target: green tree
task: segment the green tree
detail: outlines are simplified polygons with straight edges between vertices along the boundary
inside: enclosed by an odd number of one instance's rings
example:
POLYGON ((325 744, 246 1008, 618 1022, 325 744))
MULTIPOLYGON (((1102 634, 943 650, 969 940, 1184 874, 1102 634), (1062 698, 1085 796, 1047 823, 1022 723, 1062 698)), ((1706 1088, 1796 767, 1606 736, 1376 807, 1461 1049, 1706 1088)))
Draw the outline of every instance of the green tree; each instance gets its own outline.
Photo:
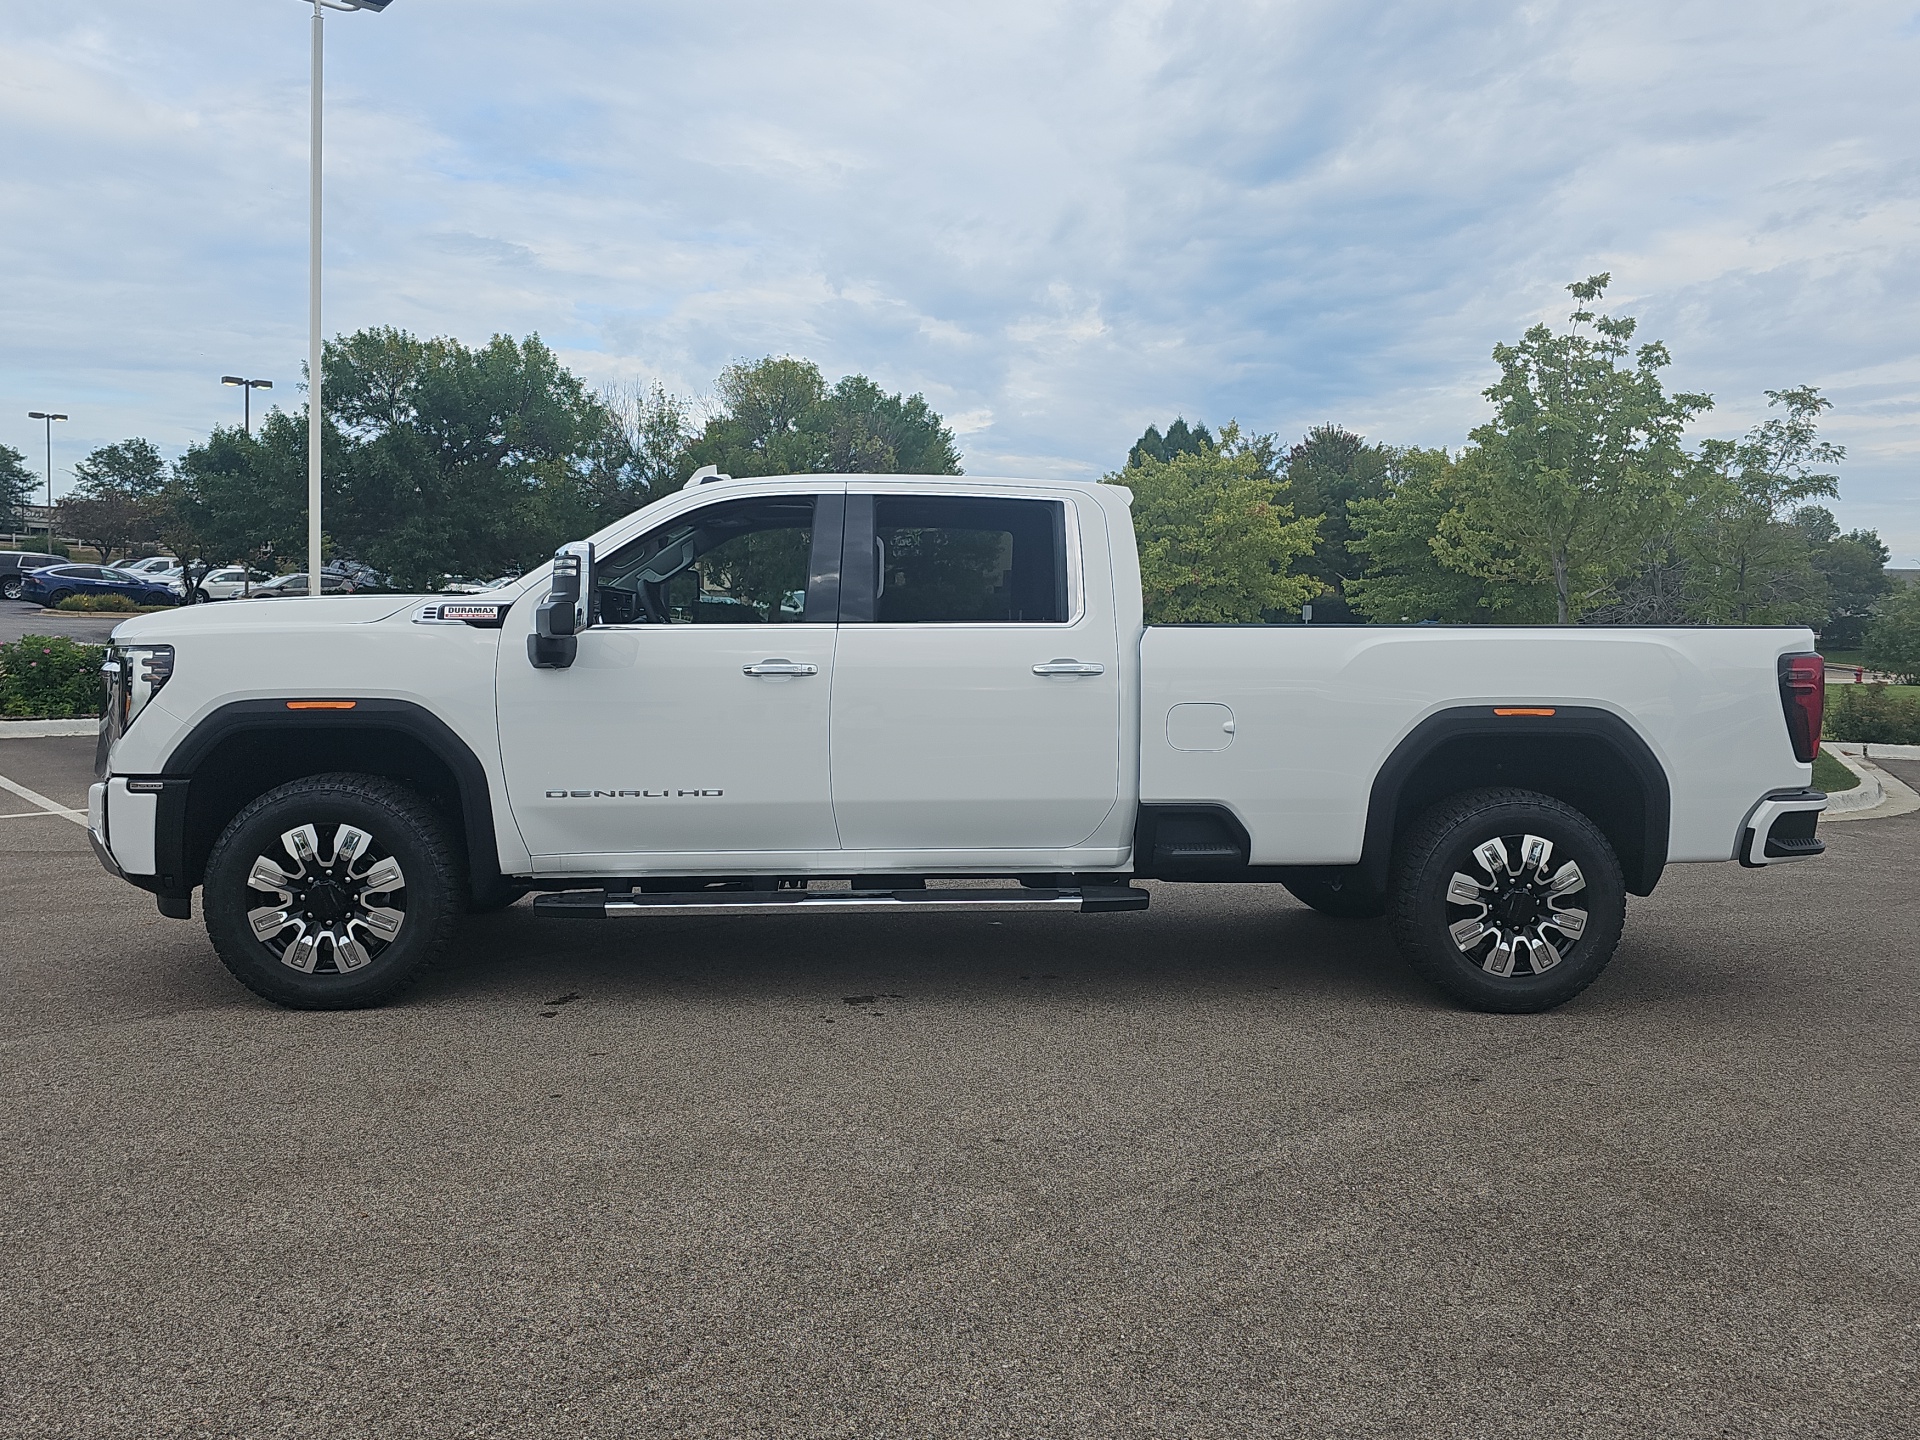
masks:
MULTIPOLYGON (((174 536, 177 557, 220 565, 240 563, 271 570, 281 565, 304 565, 306 541, 307 459, 305 418, 275 408, 250 437, 240 427, 216 428, 204 443, 190 447, 175 467, 174 477, 163 491, 160 533, 174 536)), ((340 460, 343 447, 339 434, 329 431, 322 469, 329 469, 340 460)))
POLYGON ((149 440, 136 437, 97 448, 75 466, 76 485, 72 493, 59 503, 59 523, 66 532, 98 550, 103 562, 110 561, 115 551, 128 552, 137 545, 151 544, 159 532, 159 511, 155 502, 167 478, 167 467, 158 450, 149 440))
POLYGON ((1856 530, 1841 534, 1832 513, 1822 506, 1802 506, 1791 519, 1807 546, 1813 568, 1826 587, 1827 615, 1819 627, 1823 644, 1839 649, 1856 649, 1862 644, 1866 624, 1877 602, 1892 590, 1894 583, 1885 571, 1890 551, 1873 530, 1856 530))
POLYGON ((692 437, 689 405, 655 385, 646 391, 605 391, 595 397, 601 413, 598 427, 589 432, 581 463, 548 472, 532 497, 532 528, 549 549, 606 527, 681 485, 685 477, 682 457, 692 437))
POLYGON ((1463 496, 1478 482, 1464 478, 1485 461, 1479 451, 1470 447, 1455 460, 1443 448, 1394 450, 1381 495, 1355 497, 1346 506, 1352 531, 1347 546, 1360 564, 1360 573, 1344 583, 1345 596, 1354 610, 1379 623, 1435 621, 1445 623, 1539 623, 1551 618, 1556 610, 1553 587, 1545 581, 1496 581, 1442 563, 1439 527, 1463 505, 1463 496))
POLYGON ((31 501, 37 477, 26 467, 24 453, 0 443, 0 528, 14 534, 24 528, 25 520, 21 509, 31 501))
POLYGON ((1448 568, 1509 585, 1552 585, 1556 620, 1564 624, 1607 597, 1612 584, 1638 569, 1644 544, 1660 532, 1681 500, 1680 476, 1686 463, 1679 436, 1688 418, 1711 407, 1709 395, 1665 392, 1659 373, 1671 362, 1665 346, 1653 341, 1631 349, 1635 320, 1599 315, 1585 307, 1602 296, 1611 277, 1603 273, 1567 287, 1579 303, 1564 334, 1542 324, 1531 327, 1517 345, 1497 345, 1493 353, 1502 377, 1484 392, 1495 408, 1495 418, 1470 433, 1482 459, 1459 471, 1459 504, 1440 519, 1435 556, 1448 568))
POLYGON ((1768 418, 1738 441, 1711 439, 1702 443, 1694 469, 1693 496, 1679 534, 1679 548, 1687 563, 1691 607, 1697 618, 1713 623, 1820 624, 1827 612, 1826 585, 1813 565, 1805 533, 1787 520, 1788 508, 1815 497, 1837 494, 1837 476, 1818 468, 1843 459, 1844 450, 1817 437, 1818 418, 1830 405, 1813 386, 1767 393, 1770 406, 1784 407, 1785 414, 1768 418))
POLYGON ((1156 426, 1150 425, 1141 437, 1130 449, 1127 464, 1130 469, 1150 460, 1164 462, 1181 455, 1200 454, 1215 448, 1214 438, 1204 423, 1189 427, 1182 417, 1176 417, 1164 435, 1156 426))
POLYGON ((960 457, 952 433, 921 395, 888 394, 866 376, 850 374, 829 388, 815 363, 791 357, 771 357, 729 366, 716 386, 722 409, 710 418, 682 456, 688 471, 709 464, 738 477, 808 473, 960 474, 960 457))
POLYGON ((1104 479, 1133 491, 1132 513, 1140 554, 1142 589, 1148 623, 1258 623, 1267 613, 1293 609, 1319 592, 1317 580, 1290 572, 1298 559, 1312 554, 1318 522, 1312 518, 1295 519, 1256 447, 1242 440, 1236 425, 1228 424, 1213 447, 1177 454, 1165 461, 1146 458, 1104 479))
POLYGON ((1920 584, 1901 587, 1877 606, 1865 633, 1864 660, 1870 669, 1893 675, 1903 684, 1920 685, 1920 584))
POLYGON ((91 495, 120 494, 138 498, 150 498, 159 493, 167 478, 167 467, 157 448, 147 439, 136 437, 97 448, 74 467, 77 492, 91 495))
POLYGON ((1380 499, 1386 494, 1397 453, 1332 423, 1313 427, 1279 462, 1287 499, 1297 516, 1321 518, 1314 555, 1304 568, 1322 585, 1322 595, 1315 599, 1316 618, 1345 618, 1347 583, 1359 576, 1362 561, 1352 548, 1354 531, 1348 508, 1355 500, 1380 499))
POLYGON ((327 498, 330 530, 341 549, 388 573, 403 588, 430 588, 446 573, 494 574, 510 566, 533 564, 550 553, 555 536, 537 531, 534 497, 543 487, 577 485, 609 427, 606 410, 535 335, 521 342, 503 335, 476 349, 447 338, 424 340, 388 326, 331 341, 325 354, 328 418, 346 441, 327 498))

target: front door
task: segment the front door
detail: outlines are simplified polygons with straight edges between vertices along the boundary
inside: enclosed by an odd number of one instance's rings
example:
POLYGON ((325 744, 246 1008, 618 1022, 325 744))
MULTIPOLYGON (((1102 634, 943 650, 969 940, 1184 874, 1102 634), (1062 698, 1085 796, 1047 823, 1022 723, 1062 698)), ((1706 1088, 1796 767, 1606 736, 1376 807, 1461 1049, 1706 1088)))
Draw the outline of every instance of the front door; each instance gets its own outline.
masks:
POLYGON ((849 493, 841 583, 841 625, 832 707, 833 799, 840 841, 846 850, 968 851, 978 859, 1086 845, 1116 807, 1121 783, 1121 683, 1115 616, 1105 603, 1090 603, 1072 558, 1083 553, 1077 508, 1070 499, 849 493))
POLYGON ((534 604, 518 605, 500 655, 498 687, 501 742, 512 811, 526 842, 544 873, 621 874, 659 870, 754 869, 756 855, 777 868, 779 855, 835 849, 828 748, 841 497, 785 495, 723 500, 683 513, 596 560, 598 622, 579 634, 577 657, 570 669, 535 670, 524 655, 534 604))

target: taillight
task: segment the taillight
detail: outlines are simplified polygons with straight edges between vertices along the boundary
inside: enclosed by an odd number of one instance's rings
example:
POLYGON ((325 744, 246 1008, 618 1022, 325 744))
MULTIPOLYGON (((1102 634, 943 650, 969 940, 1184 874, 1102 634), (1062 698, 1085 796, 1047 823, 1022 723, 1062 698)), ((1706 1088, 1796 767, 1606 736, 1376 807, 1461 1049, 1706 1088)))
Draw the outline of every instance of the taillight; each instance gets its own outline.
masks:
POLYGON ((1823 657, 1817 654, 1805 653, 1780 657, 1778 670, 1781 700, 1796 759, 1809 764, 1818 753, 1824 711, 1825 667, 1823 657))

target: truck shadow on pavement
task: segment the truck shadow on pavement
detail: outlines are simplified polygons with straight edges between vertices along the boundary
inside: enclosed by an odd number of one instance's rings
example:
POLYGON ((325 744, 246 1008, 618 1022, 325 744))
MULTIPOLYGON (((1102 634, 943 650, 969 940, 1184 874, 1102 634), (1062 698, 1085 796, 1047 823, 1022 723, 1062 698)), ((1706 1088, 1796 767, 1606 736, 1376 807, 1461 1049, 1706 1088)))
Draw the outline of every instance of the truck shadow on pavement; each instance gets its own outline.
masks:
POLYGON ((449 956, 401 1004, 518 994, 548 1010, 568 994, 588 994, 599 1003, 641 1005, 667 997, 751 1003, 858 997, 991 1003, 1039 1001, 1141 1005, 1186 1004, 1282 992, 1302 1002, 1367 1000, 1426 1009, 1443 1005, 1403 966, 1381 921, 1335 921, 1288 903, 1243 899, 1227 914, 1198 905, 1165 905, 1162 915, 1098 917, 832 917, 570 922, 536 919, 525 906, 468 921, 449 956))

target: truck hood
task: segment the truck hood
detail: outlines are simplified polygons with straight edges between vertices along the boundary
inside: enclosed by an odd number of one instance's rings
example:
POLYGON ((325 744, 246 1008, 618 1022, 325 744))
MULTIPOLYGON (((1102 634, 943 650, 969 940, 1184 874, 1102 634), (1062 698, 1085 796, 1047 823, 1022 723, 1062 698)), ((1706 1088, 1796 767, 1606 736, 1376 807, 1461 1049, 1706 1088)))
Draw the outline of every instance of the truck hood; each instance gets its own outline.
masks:
POLYGON ((270 630, 275 628, 309 630, 317 626, 368 624, 378 622, 438 596, 381 594, 364 596, 343 595, 262 600, 240 599, 179 607, 132 618, 113 628, 113 640, 137 643, 144 641, 163 642, 177 636, 246 633, 270 630))

